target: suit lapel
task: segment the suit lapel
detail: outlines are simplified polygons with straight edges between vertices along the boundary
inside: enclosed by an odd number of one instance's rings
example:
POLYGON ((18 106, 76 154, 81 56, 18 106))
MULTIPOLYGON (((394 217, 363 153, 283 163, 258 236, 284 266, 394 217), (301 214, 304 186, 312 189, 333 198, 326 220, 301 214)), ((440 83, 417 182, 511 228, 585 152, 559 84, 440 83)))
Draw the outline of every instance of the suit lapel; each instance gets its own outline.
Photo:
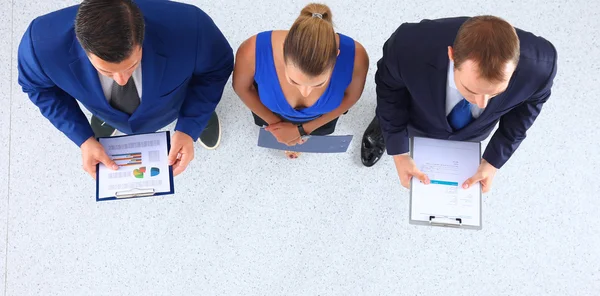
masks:
POLYGON ((446 92, 448 68, 449 62, 446 51, 445 50, 436 54, 433 60, 430 61, 429 77, 431 78, 430 83, 430 87, 432 98, 433 107, 434 105, 436 115, 439 119, 442 125, 448 132, 452 133, 454 131, 447 121, 446 110, 446 92))
POLYGON ((68 65, 69 66, 76 80, 80 85, 86 97, 76 98, 78 99, 92 104, 93 105, 101 106, 105 108, 112 109, 108 103, 104 94, 97 71, 90 62, 85 52, 76 39, 75 39, 70 51, 70 52, 78 58, 68 65))
POLYGON ((161 96, 159 92, 166 64, 166 58, 162 53, 160 40, 154 35, 149 33, 152 31, 146 28, 146 35, 142 50, 142 93, 141 104, 132 115, 132 117, 155 105, 156 100, 161 96))

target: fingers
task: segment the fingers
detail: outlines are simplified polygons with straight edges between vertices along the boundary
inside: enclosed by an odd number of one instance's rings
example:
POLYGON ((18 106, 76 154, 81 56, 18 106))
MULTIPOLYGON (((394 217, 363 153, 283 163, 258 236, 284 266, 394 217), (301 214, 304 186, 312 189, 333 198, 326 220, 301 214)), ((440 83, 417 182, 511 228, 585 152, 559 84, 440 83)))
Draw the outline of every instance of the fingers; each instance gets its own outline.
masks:
POLYGON ((279 143, 284 144, 290 146, 289 143, 290 143, 289 141, 284 139, 281 135, 279 135, 276 137, 279 143))
POLYGON ((406 188, 409 189, 410 189, 410 182, 411 176, 407 174, 400 176, 401 185, 406 188))
POLYGON ((422 172, 416 168, 414 168, 412 172, 412 175, 416 178, 423 183, 427 185, 430 184, 430 181, 427 175, 422 172))
POLYGON ((491 189, 491 182, 488 182, 489 180, 484 179, 480 181, 480 183, 482 187, 482 193, 488 193, 491 189))
POLYGON ((178 155, 181 151, 182 146, 178 143, 173 143, 173 144, 171 147, 168 157, 169 165, 174 165, 176 162, 178 158, 178 155))
POLYGON ((118 166, 117 167, 115 163, 116 169, 109 164, 104 164, 107 162, 113 162, 109 157, 109 161, 102 162, 102 161, 92 158, 90 159, 85 161, 83 165, 83 169, 93 178, 96 179, 97 171, 97 165, 98 163, 102 163, 107 167, 110 169, 117 170, 118 166))
POLYGON ((481 173, 477 173, 472 177, 466 180, 463 184, 463 188, 466 189, 470 188, 471 187, 478 182, 482 181, 484 179, 481 173))
POLYGON ((185 168, 180 166, 180 162, 178 161, 172 166, 173 168, 173 175, 176 176, 177 176, 182 173, 185 169, 185 168))
POLYGON ((491 187, 491 186, 486 185, 488 184, 483 185, 485 184, 482 184, 482 193, 488 193, 490 191, 491 187))
POLYGON ((278 132, 281 130, 267 130, 272 133, 272 134, 276 139, 279 143, 288 145, 287 144, 288 142, 284 140, 282 133, 278 132))
POLYGON ((287 142, 283 140, 281 136, 279 134, 275 133, 273 133, 273 134, 278 142, 282 144, 287 144, 287 142))
POLYGON ((179 156, 175 161, 173 165, 173 172, 174 176, 176 176, 180 174, 184 171, 185 171, 191 161, 193 160, 194 156, 194 146, 192 145, 186 145, 182 147, 180 151, 179 156))
MULTIPOLYGON (((98 161, 102 163, 107 167, 113 170, 118 170, 119 168, 117 164, 105 153, 107 152, 102 151, 102 153, 99 158, 98 156, 98 161)), ((94 166, 94 172, 96 169, 96 167, 94 163, 93 168, 94 166)))
POLYGON ((181 158, 183 158, 183 155, 179 154, 179 158, 175 159, 177 160, 172 164, 173 171, 173 175, 176 176, 183 172, 185 170, 185 166, 182 167, 181 164, 181 158))
POLYGON ((92 178, 96 179, 96 165, 86 164, 84 166, 83 164, 83 168, 92 178))
POLYGON ((187 153, 186 154, 185 152, 181 154, 181 158, 179 160, 173 168, 173 172, 174 176, 176 176, 183 172, 187 167, 193 158, 193 154, 187 153))
POLYGON ((106 167, 112 170, 118 170, 119 166, 103 151, 102 151, 99 157, 94 157, 84 160, 84 169, 92 178, 96 179, 97 168, 97 164, 100 163, 104 164, 106 167))
POLYGON ((301 138, 295 126, 287 122, 281 122, 279 123, 273 124, 266 127, 265 130, 270 132, 276 138, 279 143, 284 144, 288 146, 293 146, 298 144, 298 139, 301 138), (293 127, 293 130, 289 129, 293 127))
POLYGON ((402 174, 400 177, 401 185, 406 188, 410 190, 411 181, 413 177, 418 179, 418 180, 424 184, 428 185, 430 182, 429 178, 423 173, 417 170, 414 174, 408 173, 402 174))
POLYGON ((183 154, 182 156, 173 166, 173 175, 176 176, 182 173, 186 169, 188 164, 189 164, 189 161, 186 162, 188 163, 184 163, 183 160, 184 159, 183 154))
POLYGON ((277 123, 269 125, 266 128, 265 126, 265 130, 269 131, 273 131, 281 128, 282 124, 283 123, 277 123))
POLYGON ((298 138, 294 139, 286 143, 284 143, 288 146, 294 146, 298 144, 302 144, 303 142, 302 138, 298 138))

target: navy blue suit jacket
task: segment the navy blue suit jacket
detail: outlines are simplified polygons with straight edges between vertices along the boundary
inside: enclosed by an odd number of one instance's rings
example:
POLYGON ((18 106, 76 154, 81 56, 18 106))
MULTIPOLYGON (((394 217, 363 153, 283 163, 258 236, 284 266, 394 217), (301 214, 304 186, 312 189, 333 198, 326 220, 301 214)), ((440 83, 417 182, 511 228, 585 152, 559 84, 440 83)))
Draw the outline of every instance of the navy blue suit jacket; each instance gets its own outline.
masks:
POLYGON ((142 93, 141 104, 131 116, 111 107, 103 93, 98 75, 76 38, 74 30, 74 21, 78 6, 74 6, 39 17, 32 21, 21 41, 18 52, 19 83, 44 116, 75 143, 80 145, 94 134, 84 114, 78 105, 77 100, 93 114, 124 133, 154 132, 177 119, 176 130, 186 133, 195 140, 201 133, 221 98, 224 87, 233 69, 233 51, 226 39, 207 14, 191 5, 168 1, 136 0, 144 16, 146 28, 142 51, 142 93))
POLYGON ((499 127, 492 137, 483 155, 484 159, 497 168, 502 167, 526 137, 526 133, 540 112, 543 105, 550 96, 552 83, 556 74, 557 54, 552 44, 544 39, 527 32, 517 29, 521 49, 520 60, 505 92, 491 99, 482 114, 463 129, 455 132, 449 125, 446 115, 446 89, 449 60, 447 52, 448 46, 452 46, 459 28, 468 19, 464 17, 434 20, 425 20, 419 23, 406 23, 401 25, 384 45, 382 59, 378 61, 378 69, 376 73, 377 113, 386 142, 386 147, 390 156, 409 152, 409 138, 416 136, 463 141, 480 141, 486 139, 499 121, 499 127))

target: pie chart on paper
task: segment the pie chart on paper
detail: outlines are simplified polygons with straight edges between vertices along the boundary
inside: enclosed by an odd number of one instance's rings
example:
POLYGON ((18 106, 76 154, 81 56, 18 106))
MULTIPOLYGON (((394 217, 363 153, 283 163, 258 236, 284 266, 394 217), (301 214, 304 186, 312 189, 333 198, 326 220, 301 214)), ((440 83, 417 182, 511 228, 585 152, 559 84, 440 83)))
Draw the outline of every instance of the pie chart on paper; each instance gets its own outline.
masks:
MULTIPOLYGON (((134 177, 139 179, 143 179, 145 176, 147 171, 146 167, 141 167, 137 169, 134 169, 133 174, 134 177)), ((154 177, 159 175, 160 173, 160 169, 155 167, 152 167, 150 170, 150 177, 154 177)))
POLYGON ((139 169, 135 169, 133 172, 134 177, 140 179, 144 178, 144 174, 146 171, 146 167, 140 167, 139 169))

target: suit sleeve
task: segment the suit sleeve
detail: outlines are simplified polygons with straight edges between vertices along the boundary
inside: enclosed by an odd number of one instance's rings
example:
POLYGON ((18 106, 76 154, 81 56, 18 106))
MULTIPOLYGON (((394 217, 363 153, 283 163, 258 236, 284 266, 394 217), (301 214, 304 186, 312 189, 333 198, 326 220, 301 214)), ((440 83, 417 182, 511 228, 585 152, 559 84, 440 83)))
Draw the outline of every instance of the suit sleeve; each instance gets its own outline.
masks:
POLYGON ((23 37, 18 49, 18 82, 22 88, 23 92, 27 93, 30 99, 40 110, 43 115, 59 130, 78 146, 82 144, 94 134, 88 121, 75 99, 57 86, 45 73, 36 56, 34 45, 32 41, 32 28, 34 23, 32 22, 23 37))
POLYGON ((200 10, 197 10, 198 16, 198 21, 197 54, 195 64, 195 69, 189 85, 185 100, 180 111, 178 121, 175 129, 185 133, 195 140, 199 137, 206 125, 222 96, 224 88, 233 70, 233 51, 225 37, 214 23, 210 17, 200 10))
POLYGON ((385 43, 383 49, 383 56, 378 62, 378 68, 375 76, 377 99, 377 107, 376 111, 385 140, 388 155, 396 155, 405 153, 409 151, 409 141, 407 129, 407 125, 409 120, 409 110, 411 98, 410 94, 402 78, 400 66, 401 49, 399 43, 398 29, 385 43))
POLYGON ((492 165, 499 169, 506 163, 526 137, 526 132, 533 124, 535 120, 540 113, 543 105, 549 98, 551 94, 551 89, 557 70, 557 55, 554 49, 554 61, 551 66, 550 74, 545 82, 533 95, 524 102, 501 117, 498 129, 492 137, 484 153, 483 158, 492 165))

